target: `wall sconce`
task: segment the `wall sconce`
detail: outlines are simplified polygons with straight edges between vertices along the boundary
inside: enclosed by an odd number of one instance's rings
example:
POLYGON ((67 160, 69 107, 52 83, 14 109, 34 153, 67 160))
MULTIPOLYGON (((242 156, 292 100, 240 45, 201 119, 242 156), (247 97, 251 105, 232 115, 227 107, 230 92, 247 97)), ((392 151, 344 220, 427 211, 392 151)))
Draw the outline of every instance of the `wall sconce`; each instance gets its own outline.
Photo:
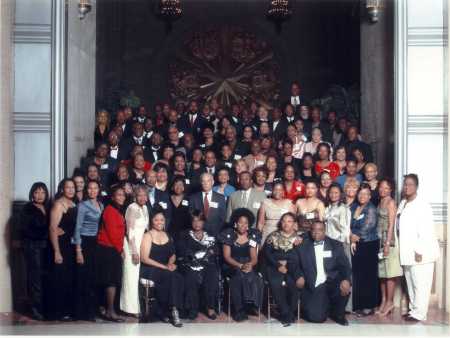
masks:
POLYGON ((90 0, 79 0, 78 6, 79 14, 79 19, 81 20, 85 18, 86 14, 90 12, 92 9, 92 5, 90 2, 90 0))
POLYGON ((381 0, 366 0, 366 10, 370 23, 377 23, 378 21, 382 6, 381 4, 381 0))

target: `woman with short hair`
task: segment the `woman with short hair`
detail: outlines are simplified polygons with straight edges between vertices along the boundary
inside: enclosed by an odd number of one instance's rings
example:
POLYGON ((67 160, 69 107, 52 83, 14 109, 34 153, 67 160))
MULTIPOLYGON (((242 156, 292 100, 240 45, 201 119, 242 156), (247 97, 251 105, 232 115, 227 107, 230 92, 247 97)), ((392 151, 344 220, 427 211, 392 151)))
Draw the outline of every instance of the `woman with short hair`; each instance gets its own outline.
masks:
POLYGON ((120 309, 130 315, 138 317, 140 313, 138 289, 140 265, 140 247, 144 232, 148 229, 149 217, 149 212, 147 208, 148 196, 148 189, 146 185, 141 184, 134 187, 134 196, 135 201, 127 207, 125 214, 126 228, 126 236, 124 242, 124 257, 123 264, 122 285, 120 297, 120 309))

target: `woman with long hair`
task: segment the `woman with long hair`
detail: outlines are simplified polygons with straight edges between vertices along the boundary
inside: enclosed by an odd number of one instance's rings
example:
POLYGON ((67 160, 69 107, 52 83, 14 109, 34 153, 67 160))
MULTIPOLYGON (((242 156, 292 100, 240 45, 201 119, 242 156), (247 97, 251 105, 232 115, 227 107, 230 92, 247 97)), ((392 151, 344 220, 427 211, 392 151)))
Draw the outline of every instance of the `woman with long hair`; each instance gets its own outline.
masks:
POLYGON ((165 322, 170 315, 172 324, 176 327, 181 327, 182 323, 179 316, 179 311, 183 306, 183 291, 184 287, 183 278, 179 272, 176 264, 176 259, 175 248, 173 240, 165 231, 166 221, 163 209, 155 208, 152 213, 150 220, 150 230, 145 233, 142 241, 140 250, 141 268, 140 274, 141 278, 145 278, 151 280, 155 283, 156 299, 158 305, 159 315, 165 322))
POLYGON ((382 301, 377 312, 381 316, 385 316, 392 312, 394 305, 394 293, 398 280, 403 274, 403 270, 400 264, 400 257, 398 249, 398 239, 394 230, 397 207, 394 198, 392 197, 395 187, 393 181, 386 179, 380 180, 378 189, 380 200, 377 210, 378 212, 378 230, 380 237, 380 253, 383 257, 379 260, 378 267, 378 274, 380 279, 381 297, 382 301))
POLYGON ((32 185, 29 194, 29 201, 23 208, 20 219, 21 226, 23 230, 24 249, 26 270, 27 274, 27 289, 31 302, 31 317, 38 320, 44 320, 44 277, 46 256, 48 244, 49 222, 49 194, 47 186, 42 182, 37 182, 32 185))
POLYGON ((76 270, 76 289, 77 293, 76 302, 76 315, 77 319, 95 321, 95 317, 97 308, 95 285, 95 260, 97 244, 97 238, 99 222, 103 211, 103 205, 100 201, 100 186, 98 181, 88 181, 85 194, 88 199, 78 204, 77 219, 73 239, 72 241, 75 245, 77 269, 76 270))
POLYGON ((50 286, 52 290, 49 301, 49 319, 60 320, 72 320, 75 313, 74 309, 75 301, 74 289, 75 281, 75 252, 71 240, 73 236, 76 224, 77 214, 77 208, 75 202, 75 184, 73 180, 69 178, 65 178, 59 183, 55 201, 51 210, 50 217, 49 235, 53 254, 50 271, 50 286))

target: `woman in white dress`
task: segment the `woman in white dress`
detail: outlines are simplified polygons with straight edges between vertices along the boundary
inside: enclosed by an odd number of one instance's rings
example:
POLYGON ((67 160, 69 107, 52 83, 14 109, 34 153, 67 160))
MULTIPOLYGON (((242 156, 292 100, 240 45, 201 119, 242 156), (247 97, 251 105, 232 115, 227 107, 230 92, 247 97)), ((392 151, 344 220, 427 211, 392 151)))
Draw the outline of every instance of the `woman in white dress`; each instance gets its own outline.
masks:
POLYGON ((135 189, 135 202, 129 205, 125 213, 126 227, 126 238, 124 242, 124 258, 123 269, 122 286, 120 298, 120 309, 125 312, 138 318, 140 311, 138 290, 139 284, 140 258, 140 247, 143 236, 148 227, 149 221, 149 213, 146 205, 148 198, 148 191, 145 185, 138 185, 135 189))

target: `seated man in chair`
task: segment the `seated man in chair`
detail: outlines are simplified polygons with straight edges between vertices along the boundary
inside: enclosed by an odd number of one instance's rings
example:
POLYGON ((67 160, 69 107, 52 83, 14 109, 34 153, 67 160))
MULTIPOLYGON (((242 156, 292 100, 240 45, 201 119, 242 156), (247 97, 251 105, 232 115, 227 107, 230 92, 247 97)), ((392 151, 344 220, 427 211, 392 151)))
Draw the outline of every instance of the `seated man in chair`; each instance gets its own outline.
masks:
POLYGON ((295 248, 298 259, 297 266, 288 269, 296 282, 297 288, 301 289, 301 303, 302 315, 305 320, 318 323, 323 322, 329 317, 336 321, 338 324, 346 326, 349 323, 345 317, 345 308, 350 292, 350 288, 351 268, 341 243, 330 238, 325 235, 325 227, 324 223, 320 221, 316 221, 311 227, 310 237, 305 238, 302 244, 295 248))

